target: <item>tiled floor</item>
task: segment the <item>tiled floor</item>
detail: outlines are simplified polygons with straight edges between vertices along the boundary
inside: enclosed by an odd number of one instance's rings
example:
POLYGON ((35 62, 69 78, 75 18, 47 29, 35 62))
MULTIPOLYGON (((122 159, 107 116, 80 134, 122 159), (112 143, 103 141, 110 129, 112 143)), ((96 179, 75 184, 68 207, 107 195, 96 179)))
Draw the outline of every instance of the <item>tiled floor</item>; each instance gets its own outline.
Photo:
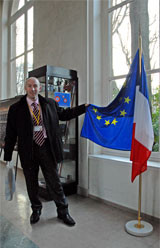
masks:
POLYGON ((43 212, 40 221, 32 227, 29 222, 29 218, 31 213, 30 206, 27 195, 23 176, 21 172, 18 172, 16 187, 16 193, 13 200, 9 202, 5 200, 4 191, 4 177, 5 173, 3 164, 0 167, 0 213, 1 217, 0 220, 1 226, 0 233, 1 235, 0 248, 78 248, 160 248, 160 239, 159 234, 160 228, 158 222, 149 221, 153 225, 154 231, 150 236, 144 237, 138 237, 132 236, 125 232, 124 227, 128 221, 138 218, 132 213, 112 207, 91 199, 75 195, 67 197, 70 207, 70 212, 77 222, 76 226, 72 227, 68 227, 58 220, 56 216, 56 209, 53 202, 43 202, 43 212))

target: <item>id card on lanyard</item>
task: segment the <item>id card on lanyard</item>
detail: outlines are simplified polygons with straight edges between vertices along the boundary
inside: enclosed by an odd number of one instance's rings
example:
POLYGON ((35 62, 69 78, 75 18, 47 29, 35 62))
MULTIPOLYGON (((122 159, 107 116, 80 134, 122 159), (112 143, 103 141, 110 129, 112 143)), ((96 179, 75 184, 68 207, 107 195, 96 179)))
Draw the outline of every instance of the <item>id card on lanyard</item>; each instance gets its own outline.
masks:
POLYGON ((43 130, 42 126, 39 125, 40 117, 40 107, 39 105, 38 119, 33 112, 32 107, 31 109, 30 105, 28 105, 31 113, 32 113, 32 115, 36 122, 37 126, 34 126, 33 130, 35 131, 33 132, 38 132, 43 130))
POLYGON ((43 130, 42 127, 43 126, 34 126, 34 129, 33 127, 34 132, 38 132, 43 130))

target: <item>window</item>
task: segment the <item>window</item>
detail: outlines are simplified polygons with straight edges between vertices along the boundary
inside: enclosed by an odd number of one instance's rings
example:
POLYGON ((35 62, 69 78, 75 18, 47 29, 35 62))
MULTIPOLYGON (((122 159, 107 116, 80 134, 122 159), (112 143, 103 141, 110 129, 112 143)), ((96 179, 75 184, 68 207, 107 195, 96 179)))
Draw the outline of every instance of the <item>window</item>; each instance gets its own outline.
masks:
POLYGON ((141 30, 142 40, 142 47, 144 58, 147 76, 148 86, 150 98, 152 115, 152 119, 155 138, 154 146, 153 147, 153 151, 158 152, 160 151, 159 139, 160 125, 159 118, 160 106, 159 102, 160 92, 160 61, 159 57, 160 51, 159 24, 160 20, 159 13, 159 0, 155 0, 153 5, 153 0, 126 0, 128 1, 120 0, 108 0, 108 21, 109 25, 108 28, 109 32, 108 36, 110 40, 108 41, 109 47, 109 52, 111 59, 109 71, 110 97, 110 101, 116 96, 125 80, 125 78, 128 72, 133 59, 138 48, 139 30, 141 30))
POLYGON ((10 21, 10 49, 11 47, 10 54, 10 61, 11 83, 12 85, 16 83, 16 95, 20 95, 24 93, 24 81, 27 76, 29 70, 32 70, 33 66, 33 3, 32 1, 22 0, 14 0, 12 6, 11 16, 10 21))
POLYGON ((18 11, 17 10, 21 9, 25 4, 25 1, 23 0, 14 0, 12 6, 11 14, 13 15, 14 14, 18 11))

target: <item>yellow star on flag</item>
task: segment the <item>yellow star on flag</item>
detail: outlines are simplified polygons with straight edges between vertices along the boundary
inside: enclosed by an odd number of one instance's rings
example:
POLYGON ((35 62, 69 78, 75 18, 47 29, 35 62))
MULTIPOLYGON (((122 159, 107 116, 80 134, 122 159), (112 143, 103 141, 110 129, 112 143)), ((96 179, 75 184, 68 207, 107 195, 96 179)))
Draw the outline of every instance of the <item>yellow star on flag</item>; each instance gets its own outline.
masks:
POLYGON ((95 117, 99 120, 101 120, 103 118, 100 116, 95 117))
POLYGON ((98 110, 95 108, 93 108, 93 111, 96 113, 98 110))
POLYGON ((126 113, 124 109, 123 111, 119 111, 121 112, 120 116, 124 116, 124 118, 127 113, 126 113))
POLYGON ((117 119, 114 119, 111 124, 117 125, 116 124, 118 121, 115 120, 117 119))
POLYGON ((130 102, 131 100, 129 97, 129 95, 126 99, 124 96, 125 100, 126 101, 124 102, 129 104, 129 100, 130 102))
POLYGON ((105 124, 107 127, 110 123, 110 121, 109 120, 105 120, 105 124))

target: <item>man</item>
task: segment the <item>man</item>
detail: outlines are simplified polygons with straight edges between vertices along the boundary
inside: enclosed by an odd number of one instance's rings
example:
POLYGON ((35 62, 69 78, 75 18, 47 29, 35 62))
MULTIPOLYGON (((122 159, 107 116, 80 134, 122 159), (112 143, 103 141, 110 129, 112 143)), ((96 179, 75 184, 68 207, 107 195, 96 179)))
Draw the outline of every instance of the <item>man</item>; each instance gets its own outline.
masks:
POLYGON ((4 160, 9 162, 12 158, 13 151, 16 141, 18 141, 18 151, 26 182, 27 190, 30 201, 31 202, 32 214, 30 218, 30 223, 33 224, 39 221, 41 213, 42 204, 38 196, 38 177, 39 165, 41 169, 51 196, 55 203, 57 208, 58 218, 62 220, 66 224, 70 226, 75 225, 75 222, 68 212, 68 204, 63 191, 63 188, 60 181, 57 168, 57 163, 61 162, 63 158, 63 154, 60 129, 59 126, 59 120, 65 121, 76 117, 84 113, 86 105, 84 104, 74 108, 68 108, 66 109, 59 107, 57 103, 52 99, 47 99, 39 95, 40 88, 40 84, 37 78, 32 77, 26 80, 25 87, 26 95, 21 98, 20 101, 12 105, 9 110, 8 115, 6 131, 4 154, 4 160))

